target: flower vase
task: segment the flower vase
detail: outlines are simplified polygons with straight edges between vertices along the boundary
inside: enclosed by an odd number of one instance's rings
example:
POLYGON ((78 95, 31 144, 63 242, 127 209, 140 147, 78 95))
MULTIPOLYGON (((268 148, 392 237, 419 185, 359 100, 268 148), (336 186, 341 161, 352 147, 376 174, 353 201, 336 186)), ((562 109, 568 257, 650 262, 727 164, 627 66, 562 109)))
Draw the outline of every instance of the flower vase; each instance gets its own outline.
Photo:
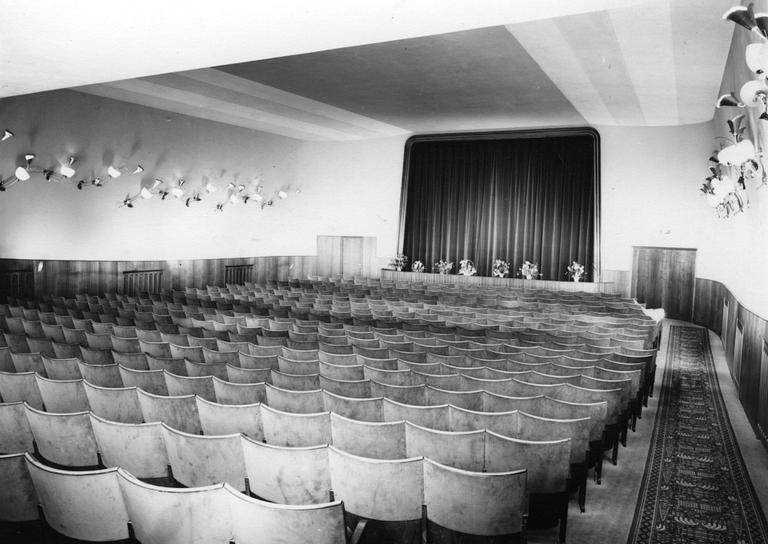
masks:
POLYGON ((580 282, 580 276, 576 275, 574 276, 573 277, 573 281, 576 282, 580 282))
POLYGON ((532 275, 530 274, 526 274, 525 277, 525 279, 529 280, 533 279, 532 275))
POLYGON ((399 272, 402 271, 402 266, 397 266, 396 265, 395 270, 399 272))

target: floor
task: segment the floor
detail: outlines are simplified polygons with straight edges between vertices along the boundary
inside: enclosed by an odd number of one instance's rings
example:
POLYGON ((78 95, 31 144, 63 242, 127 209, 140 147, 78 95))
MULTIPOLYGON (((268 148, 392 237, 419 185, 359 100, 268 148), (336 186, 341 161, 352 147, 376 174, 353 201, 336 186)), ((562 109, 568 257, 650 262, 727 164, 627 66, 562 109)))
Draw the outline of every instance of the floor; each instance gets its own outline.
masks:
MULTIPOLYGON (((657 372, 653 398, 649 399, 648 407, 643 409, 642 419, 638 420, 636 432, 629 432, 627 448, 620 448, 617 467, 605 459, 601 486, 590 480, 587 491, 587 511, 582 515, 572 499, 569 511, 567 537, 567 544, 591 544, 597 541, 608 543, 625 543, 633 520, 636 502, 647 458, 666 360, 669 325, 694 326, 689 323, 666 319, 663 324, 662 340, 657 359, 657 372)), ((762 505, 764 512, 768 518, 768 453, 762 444, 755 436, 738 399, 737 393, 726 364, 722 342, 714 332, 708 331, 719 382, 731 422, 752 481, 762 505)), ((529 532, 528 543, 533 544, 549 544, 557 542, 557 530, 548 530, 539 532, 529 532)))

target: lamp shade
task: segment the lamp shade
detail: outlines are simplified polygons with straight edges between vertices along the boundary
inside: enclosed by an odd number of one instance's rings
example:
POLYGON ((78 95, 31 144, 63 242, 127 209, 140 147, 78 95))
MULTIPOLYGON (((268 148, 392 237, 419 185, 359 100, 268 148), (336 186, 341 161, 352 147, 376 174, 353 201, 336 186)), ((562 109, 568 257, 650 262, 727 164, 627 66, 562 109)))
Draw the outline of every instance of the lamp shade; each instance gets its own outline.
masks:
POLYGON ((733 93, 729 93, 720 96, 716 103, 716 108, 729 107, 744 107, 744 105, 733 93))
POLYGON ((21 166, 19 166, 15 171, 15 177, 20 181, 25 181, 29 179, 30 178, 30 174, 27 169, 21 166))
POLYGON ((723 148, 718 154, 718 159, 720 163, 732 166, 739 166, 755 156, 755 151, 753 143, 749 139, 745 139, 740 142, 723 148))
POLYGON ((110 167, 106 170, 110 178, 117 178, 121 176, 122 172, 117 168, 113 166, 108 166, 110 167))
POLYGON ((755 15, 751 4, 748 6, 734 6, 724 13, 723 19, 731 21, 751 31, 758 31, 757 23, 755 19, 755 15))
POLYGON ((747 106, 754 107, 756 106, 765 105, 766 95, 768 93, 768 89, 763 80, 751 80, 744 84, 739 91, 739 99, 747 106))
POLYGON ((758 74, 765 74, 768 70, 768 43, 753 43, 748 45, 745 50, 745 57, 746 63, 750 70, 758 74))
POLYGON ((61 175, 68 179, 75 175, 75 170, 76 169, 72 168, 71 163, 69 164, 62 164, 60 169, 59 167, 59 173, 60 171, 61 175))

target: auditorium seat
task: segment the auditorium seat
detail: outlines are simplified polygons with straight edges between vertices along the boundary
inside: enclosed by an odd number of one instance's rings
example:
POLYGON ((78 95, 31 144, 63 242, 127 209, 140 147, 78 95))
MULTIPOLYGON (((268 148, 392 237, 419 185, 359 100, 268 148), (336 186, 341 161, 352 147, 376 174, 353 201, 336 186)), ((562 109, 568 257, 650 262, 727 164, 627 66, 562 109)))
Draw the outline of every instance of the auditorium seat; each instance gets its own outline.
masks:
POLYGON ((99 364, 95 365, 78 361, 78 366, 80 373, 84 380, 94 385, 107 388, 118 387, 123 387, 124 385, 119 365, 115 364, 99 364))
POLYGON ((174 479, 186 487, 199 487, 221 483, 227 483, 240 491, 246 491, 246 473, 240 434, 234 434, 210 436, 203 436, 181 432, 162 424, 162 428, 167 452, 174 479))
POLYGON ((107 388, 94 385, 84 380, 83 386, 92 413, 110 421, 124 423, 140 423, 144 420, 139 403, 136 388, 132 387, 107 388))
POLYGON ((325 410, 358 421, 380 422, 384 421, 383 410, 383 405, 384 399, 380 397, 364 399, 350 398, 334 394, 327 391, 322 391, 323 399, 325 410))
POLYGON ((196 401, 202 430, 205 435, 223 435, 235 433, 241 433, 252 438, 257 441, 261 441, 265 438, 261 417, 261 407, 259 403, 249 404, 229 405, 207 401, 198 397, 196 401))
POLYGON ((344 544, 346 540, 343 510, 343 506, 339 501, 298 508, 275 505, 254 499, 235 491, 230 486, 225 486, 225 490, 229 492, 232 517, 232 534, 237 544, 262 544, 264 535, 270 535, 277 542, 311 542, 315 544, 344 544))
POLYGON ((57 532, 71 538, 92 541, 111 541, 125 539, 129 537, 128 526, 129 516, 124 503, 117 474, 117 468, 76 472, 48 467, 27 454, 26 458, 27 466, 45 516, 46 522, 57 532))
POLYGON ((167 384, 163 370, 135 370, 124 367, 120 365, 112 365, 118 367, 119 376, 122 386, 127 387, 136 387, 150 394, 168 396, 167 384))
POLYGON ((472 535, 486 536, 521 535, 520 541, 524 541, 526 501, 526 482, 527 474, 525 470, 488 473, 470 472, 446 466, 428 459, 423 459, 424 496, 427 518, 427 533, 429 542, 442 543, 456 542, 457 536, 472 535))
POLYGON ((40 531, 35 535, 30 532, 30 524, 39 518, 38 505, 39 501, 37 492, 29 472, 25 452, 9 454, 0 454, 0 523, 8 529, 8 534, 0 528, 0 536, 7 536, 11 542, 18 538, 23 538, 30 536, 27 541, 34 541, 41 540, 43 536, 40 531))
MULTIPOLYGON (((228 381, 222 380, 216 377, 212 377, 214 391, 217 402, 223 404, 240 405, 264 402, 266 398, 265 384, 263 382, 255 383, 235 383, 228 381)), ((232 368, 228 366, 228 369, 232 368)))
POLYGON ((445 465, 466 470, 481 472, 484 468, 485 430, 464 431, 458 432, 433 430, 405 421, 406 457, 426 457, 445 465))
POLYGON ((314 411, 309 413, 293 413, 282 411, 266 405, 261 405, 262 421, 266 442, 272 445, 288 447, 305 447, 332 443, 332 436, 329 412, 314 411))
POLYGON ((331 488, 331 479, 329 463, 329 448, 324 445, 308 447, 283 447, 259 442, 247 436, 242 436, 241 440, 247 475, 250 483, 252 493, 258 497, 273 502, 288 505, 305 505, 326 503, 329 499, 331 488))
POLYGON ((160 480, 167 478, 169 462, 161 423, 157 422, 147 423, 122 423, 103 418, 91 413, 91 423, 103 464, 108 467, 122 467, 136 477, 141 479, 160 480))
POLYGON ((49 358, 44 356, 42 359, 45 371, 45 375, 54 380, 67 380, 78 379, 82 377, 79 368, 78 363, 79 359, 75 358, 49 358))
POLYGON ((151 394, 139 388, 137 391, 144 422, 162 422, 175 429, 192 434, 198 434, 202 431, 194 395, 178 396, 173 397, 151 394))
POLYGON ((348 525, 353 526, 360 520, 364 520, 364 537, 374 542, 412 542, 421 535, 422 506, 424 502, 424 477, 423 460, 419 458, 391 460, 374 459, 352 455, 332 446, 328 450, 328 459, 334 496, 344 502, 348 525))
POLYGON ((3 335, 5 346, 9 348, 12 353, 30 353, 30 347, 27 341, 27 336, 23 332, 16 334, 17 333, 4 332, 3 335))
POLYGON ((70 413, 86 411, 90 409, 89 403, 84 388, 82 378, 67 380, 51 380, 36 374, 37 383, 46 411, 56 413, 70 413))
POLYGON ((94 467, 98 465, 98 450, 91 426, 88 412, 70 413, 49 413, 41 411, 27 405, 25 409, 30 428, 34 437, 37 451, 48 462, 67 467, 94 467))
POLYGON ((198 488, 178 488, 162 487, 143 482, 133 476, 127 471, 120 469, 118 473, 120 485, 128 514, 135 532, 136 538, 143 544, 188 544, 192 542, 227 543, 232 537, 232 521, 230 505, 230 496, 222 484, 198 488))
POLYGON ((217 400, 213 385, 213 379, 211 375, 199 376, 179 376, 163 370, 163 375, 165 379, 167 391, 169 396, 175 396, 196 395, 208 400, 213 401, 217 400))
POLYGON ((0 404, 0 454, 12 454, 33 451, 33 444, 34 438, 26 416, 25 406, 23 402, 7 402, 0 404))
POLYGON ((150 341, 142 339, 138 340, 140 351, 150 356, 158 358, 165 358, 170 359, 172 356, 169 342, 157 341, 150 341))
POLYGON ((80 358, 85 363, 95 365, 108 365, 115 364, 113 359, 111 346, 108 348, 103 349, 99 348, 92 348, 80 345, 80 358))
POLYGON ((406 438, 404 422, 373 422, 359 421, 347 418, 335 413, 331 413, 331 421, 332 441, 333 445, 343 451, 355 455, 375 459, 406 459, 406 438))
POLYGON ((43 409, 43 403, 36 379, 37 374, 35 372, 17 373, 0 372, 0 396, 4 403, 26 402, 31 406, 38 409, 43 409))
MULTIPOLYGON (((146 369, 151 370, 165 370, 176 375, 185 376, 187 375, 187 367, 184 359, 166 358, 161 358, 146 354, 142 354, 146 362, 146 369)), ((138 370, 143 370, 140 368, 134 368, 138 370)))
POLYGON ((17 373, 31 372, 35 372, 44 376, 46 375, 45 367, 43 363, 41 352, 21 353, 17 353, 11 352, 10 354, 13 365, 17 373))
POLYGON ((398 402, 388 398, 383 398, 382 411, 383 421, 391 422, 394 421, 408 421, 421 426, 431 429, 447 431, 450 430, 450 422, 449 409, 448 405, 438 406, 417 406, 405 403, 398 402))

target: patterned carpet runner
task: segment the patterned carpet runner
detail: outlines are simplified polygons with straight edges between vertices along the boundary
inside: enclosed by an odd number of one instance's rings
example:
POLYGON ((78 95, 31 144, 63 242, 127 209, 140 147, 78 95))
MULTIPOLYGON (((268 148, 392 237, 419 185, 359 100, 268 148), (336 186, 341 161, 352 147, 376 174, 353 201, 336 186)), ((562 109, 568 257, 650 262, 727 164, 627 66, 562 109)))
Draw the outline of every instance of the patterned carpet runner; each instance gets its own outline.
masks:
POLYGON ((628 542, 632 544, 681 543, 768 544, 768 532, 765 519, 739 450, 727 415, 717 379, 706 329, 672 325, 669 335, 669 344, 662 390, 643 481, 628 542))

